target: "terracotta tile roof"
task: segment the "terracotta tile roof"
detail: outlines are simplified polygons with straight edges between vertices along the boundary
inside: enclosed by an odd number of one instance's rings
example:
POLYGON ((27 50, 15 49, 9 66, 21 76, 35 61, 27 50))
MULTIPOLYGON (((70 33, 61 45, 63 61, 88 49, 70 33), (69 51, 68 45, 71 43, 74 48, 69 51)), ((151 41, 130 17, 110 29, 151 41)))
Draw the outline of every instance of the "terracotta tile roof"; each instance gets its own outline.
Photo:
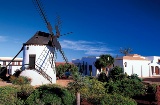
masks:
POLYGON ((25 43, 23 44, 28 45, 48 45, 49 39, 50 41, 51 35, 48 33, 44 33, 46 32, 37 31, 39 32, 35 32, 37 33, 32 37, 25 43))
POLYGON ((117 60, 123 60, 121 59, 130 60, 148 60, 146 58, 140 55, 136 54, 131 54, 126 56, 115 58, 117 60))
MULTIPOLYGON (((64 62, 55 62, 55 66, 63 65, 67 63, 64 62)), ((68 64, 72 64, 74 63, 70 63, 68 64)))

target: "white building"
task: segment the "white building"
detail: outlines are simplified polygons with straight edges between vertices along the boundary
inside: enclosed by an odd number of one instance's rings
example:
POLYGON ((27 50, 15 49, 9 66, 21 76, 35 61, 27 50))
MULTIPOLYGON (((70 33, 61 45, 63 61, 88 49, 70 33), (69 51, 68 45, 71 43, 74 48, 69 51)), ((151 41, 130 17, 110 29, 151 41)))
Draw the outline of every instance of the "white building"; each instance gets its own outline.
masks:
POLYGON ((55 64, 54 57, 55 59, 54 49, 50 44, 51 35, 50 34, 38 31, 36 34, 25 43, 24 42, 23 49, 23 70, 21 74, 20 75, 22 76, 26 76, 32 79, 31 85, 35 86, 36 85, 40 85, 47 84, 56 83, 56 79, 55 64))
POLYGON ((13 62, 10 61, 13 59, 13 57, 0 57, 0 67, 6 67, 10 63, 10 65, 7 68, 8 69, 8 74, 10 74, 13 75, 15 73, 16 70, 21 69, 22 66, 22 60, 23 60, 22 58, 15 58, 13 62), (11 62, 11 63, 10 62, 11 62))
POLYGON ((149 69, 149 65, 150 61, 144 57, 136 54, 132 54, 130 55, 129 55, 121 57, 115 58, 114 66, 120 66, 122 69, 123 67, 124 73, 126 72, 128 75, 135 74, 136 74, 140 77, 147 77, 151 76, 151 73, 149 69))
POLYGON ((94 64, 97 58, 98 60, 99 58, 100 57, 90 56, 88 57, 83 57, 80 59, 72 59, 72 63, 76 65, 79 69, 79 73, 80 72, 84 75, 95 76, 99 73, 95 66, 94 65, 94 64))
MULTIPOLYGON (((129 75, 133 74, 137 74, 140 77, 145 77, 160 76, 160 57, 156 56, 149 56, 145 57, 137 54, 131 54, 129 55, 115 58, 114 61, 113 67, 118 66, 122 68, 123 68, 124 72, 125 74, 125 72, 129 75)), ((73 59, 72 62, 73 63, 79 67, 79 71, 83 73, 84 75, 95 76, 98 74, 99 74, 99 72, 94 65, 94 61, 95 63, 96 59, 99 59, 99 57, 82 57, 82 59, 73 59)))

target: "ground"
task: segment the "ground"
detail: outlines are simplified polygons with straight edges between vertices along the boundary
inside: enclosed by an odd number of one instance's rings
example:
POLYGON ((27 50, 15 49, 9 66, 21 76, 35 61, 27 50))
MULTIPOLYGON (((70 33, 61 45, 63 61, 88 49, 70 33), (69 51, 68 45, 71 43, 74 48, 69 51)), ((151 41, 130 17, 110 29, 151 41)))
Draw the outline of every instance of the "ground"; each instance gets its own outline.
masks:
POLYGON ((7 82, 0 81, 0 86, 2 86, 13 85, 10 83, 5 83, 7 82))
POLYGON ((56 85, 57 83, 58 85, 66 87, 68 83, 74 81, 70 79, 60 79, 56 81, 56 85))

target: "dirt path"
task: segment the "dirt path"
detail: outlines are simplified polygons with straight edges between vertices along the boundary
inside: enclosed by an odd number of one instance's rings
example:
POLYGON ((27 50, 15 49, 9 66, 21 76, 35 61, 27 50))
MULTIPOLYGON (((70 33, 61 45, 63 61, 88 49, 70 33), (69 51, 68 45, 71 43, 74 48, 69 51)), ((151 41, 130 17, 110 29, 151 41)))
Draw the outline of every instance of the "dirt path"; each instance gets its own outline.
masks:
POLYGON ((12 85, 12 83, 8 83, 6 82, 0 81, 0 86, 5 86, 12 85))
POLYGON ((58 79, 60 80, 56 80, 56 84, 61 86, 66 87, 68 83, 74 81, 72 80, 64 80, 66 79, 62 80, 64 79, 58 79))

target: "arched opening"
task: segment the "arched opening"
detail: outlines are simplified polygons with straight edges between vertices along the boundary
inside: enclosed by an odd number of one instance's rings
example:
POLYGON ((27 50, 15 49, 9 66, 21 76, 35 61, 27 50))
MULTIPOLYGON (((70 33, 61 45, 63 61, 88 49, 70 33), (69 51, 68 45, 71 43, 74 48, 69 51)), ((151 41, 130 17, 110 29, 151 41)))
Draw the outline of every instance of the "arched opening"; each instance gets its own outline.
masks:
POLYGON ((156 75, 159 75, 159 67, 157 66, 156 65, 155 70, 156 75))

